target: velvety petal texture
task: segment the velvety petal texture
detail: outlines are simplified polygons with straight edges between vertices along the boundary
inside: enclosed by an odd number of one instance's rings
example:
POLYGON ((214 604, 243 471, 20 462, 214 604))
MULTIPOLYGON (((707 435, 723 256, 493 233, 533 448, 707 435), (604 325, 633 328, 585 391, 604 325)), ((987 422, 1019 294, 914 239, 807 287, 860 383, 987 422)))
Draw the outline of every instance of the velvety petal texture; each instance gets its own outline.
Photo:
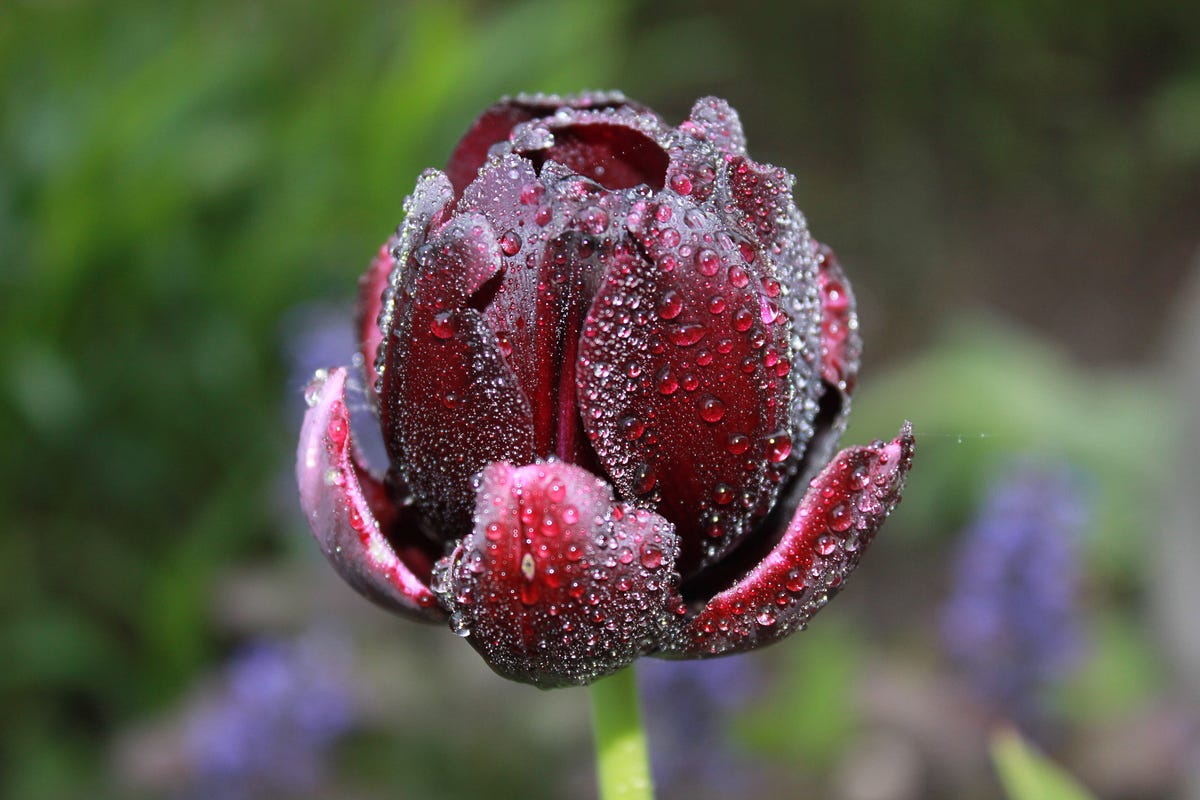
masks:
POLYGON ((913 436, 906 426, 895 440, 833 453, 850 409, 861 349, 853 292, 832 250, 815 242, 792 198, 794 179, 785 170, 750 159, 740 119, 724 100, 703 97, 677 128, 617 92, 523 96, 504 99, 482 114, 455 148, 445 171, 427 170, 404 205, 405 219, 360 280, 357 318, 366 402, 377 411, 390 462, 386 476, 373 476, 356 461, 345 404, 346 370, 323 371, 313 383, 296 466, 302 504, 323 550, 346 580, 375 601, 420 620, 447 620, 500 675, 546 688, 591 682, 641 656, 704 657, 759 647, 801 627, 843 584, 896 502, 913 457, 913 436))

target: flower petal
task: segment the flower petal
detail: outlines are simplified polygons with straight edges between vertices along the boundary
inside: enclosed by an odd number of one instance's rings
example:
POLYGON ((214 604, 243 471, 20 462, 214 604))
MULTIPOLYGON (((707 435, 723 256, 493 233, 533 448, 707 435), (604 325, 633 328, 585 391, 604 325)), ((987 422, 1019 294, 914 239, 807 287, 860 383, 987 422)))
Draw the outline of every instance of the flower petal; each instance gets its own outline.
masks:
POLYGON ((392 251, 398 243, 397 237, 391 237, 379 250, 366 271, 359 279, 356 312, 356 325, 366 384, 369 388, 368 394, 377 409, 379 401, 377 385, 379 377, 375 367, 382 339, 380 320, 384 304, 384 294, 388 287, 394 264, 392 251))
POLYGON ((646 257, 612 265, 593 301, 584 330, 576 372, 583 423, 599 459, 621 494, 650 504, 675 523, 683 546, 680 568, 685 575, 724 556, 749 530, 753 519, 766 513, 774 498, 790 449, 787 321, 766 288, 759 258, 748 258, 740 246, 745 237, 725 229, 720 218, 669 192, 664 192, 652 203, 643 203, 629 216, 629 227, 646 257))
POLYGON ((460 200, 460 210, 481 212, 498 232, 504 274, 480 300, 486 318, 494 329, 503 354, 532 402, 535 454, 542 458, 553 456, 590 468, 597 466, 584 438, 576 403, 575 357, 582 329, 595 287, 609 262, 631 257, 632 245, 619 221, 624 219, 630 202, 622 193, 606 192, 598 183, 573 173, 556 161, 545 165, 539 178, 529 161, 512 153, 492 156, 460 200))
POLYGON ((818 279, 822 304, 821 349, 822 376, 825 381, 847 395, 851 394, 856 384, 862 345, 859 332, 854 297, 847 279, 833 250, 826 245, 817 244, 818 279))
POLYGON ((450 626, 476 648, 496 673, 544 688, 586 683, 617 670, 659 645, 662 633, 682 608, 675 590, 676 538, 669 523, 649 511, 614 503, 610 486, 582 468, 556 461, 517 467, 501 463, 490 465, 479 477, 474 530, 434 572, 443 603, 453 610, 450 626))
POLYGON ((383 374, 381 421, 391 460, 411 489, 418 505, 444 539, 456 538, 469 528, 473 495, 471 477, 490 462, 508 460, 523 462, 532 461, 532 423, 529 403, 500 350, 495 333, 473 303, 473 296, 500 271, 500 250, 492 227, 481 214, 455 214, 413 252, 395 298, 395 313, 383 374))
POLYGON ((911 465, 915 441, 908 423, 893 442, 845 449, 811 483, 782 538, 762 560, 732 586, 708 600, 700 612, 685 623, 662 653, 668 656, 702 657, 750 650, 774 642, 801 628, 845 583, 880 526, 898 502, 905 477, 911 465))
POLYGON ((693 106, 689 118, 681 124, 680 130, 685 133, 707 141, 726 156, 744 156, 746 152, 746 141, 739 115, 724 99, 712 96, 699 98, 693 106))
POLYGON ((514 98, 504 98, 483 112, 455 147, 448 163, 446 171, 454 190, 455 196, 461 196, 483 166, 493 145, 508 139, 513 129, 523 122, 552 115, 559 109, 615 108, 630 105, 640 108, 638 104, 630 103, 620 92, 596 92, 570 96, 521 94, 514 98))
POLYGON ((337 368, 330 373, 319 372, 305 394, 311 406, 304 419, 297 456, 296 473, 302 507, 321 549, 342 577, 365 596, 384 607, 423 621, 441 621, 447 617, 427 584, 431 562, 427 547, 418 533, 411 511, 392 506, 382 484, 359 465, 350 430, 350 420, 345 397, 346 368, 337 368))

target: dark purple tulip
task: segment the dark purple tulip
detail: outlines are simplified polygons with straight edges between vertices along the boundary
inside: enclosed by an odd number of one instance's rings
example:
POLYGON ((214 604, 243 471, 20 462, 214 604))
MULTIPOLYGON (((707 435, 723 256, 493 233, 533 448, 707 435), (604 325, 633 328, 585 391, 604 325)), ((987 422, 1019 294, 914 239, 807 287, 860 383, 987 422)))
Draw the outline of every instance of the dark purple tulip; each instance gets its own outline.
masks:
POLYGON ((792 176, 748 159, 738 115, 721 99, 702 98, 678 129, 617 93, 569 97, 524 96, 503 100, 482 115, 457 146, 445 173, 428 169, 405 204, 406 219, 361 280, 359 328, 366 374, 392 464, 386 476, 371 476, 356 458, 347 420, 344 367, 320 373, 311 385, 297 468, 302 503, 322 548, 345 578, 371 599, 414 618, 451 623, 501 675, 545 687, 587 683, 644 655, 695 658, 754 649, 800 628, 843 584, 894 504, 912 459, 913 437, 907 424, 895 440, 832 454, 849 408, 860 348, 852 294, 833 252, 812 240, 791 196, 792 176))

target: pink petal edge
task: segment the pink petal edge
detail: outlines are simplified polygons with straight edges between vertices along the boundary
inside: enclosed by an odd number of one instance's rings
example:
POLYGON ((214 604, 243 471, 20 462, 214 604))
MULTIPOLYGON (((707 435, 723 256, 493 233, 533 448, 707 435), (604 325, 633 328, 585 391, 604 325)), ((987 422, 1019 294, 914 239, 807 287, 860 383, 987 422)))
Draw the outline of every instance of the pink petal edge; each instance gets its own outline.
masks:
MULTIPOLYGON (((297 455, 296 474, 302 508, 321 550, 343 578, 365 596, 382 606, 423 621, 440 622, 447 618, 429 587, 398 556, 384 534, 366 499, 361 481, 379 482, 357 463, 357 455, 351 439, 349 412, 345 400, 346 368, 340 367, 330 371, 319 370, 305 393, 310 406, 304 418, 297 455)), ((373 496, 385 496, 379 487, 370 487, 373 496)))
POLYGON ((710 599, 700 612, 683 623, 669 646, 656 654, 668 657, 704 657, 747 651, 772 643, 807 625, 808 620, 843 586, 887 516, 899 502, 904 479, 911 466, 915 446, 910 423, 905 423, 897 438, 886 444, 880 442, 864 447, 851 447, 840 452, 811 483, 781 540, 763 560, 735 584, 710 599))

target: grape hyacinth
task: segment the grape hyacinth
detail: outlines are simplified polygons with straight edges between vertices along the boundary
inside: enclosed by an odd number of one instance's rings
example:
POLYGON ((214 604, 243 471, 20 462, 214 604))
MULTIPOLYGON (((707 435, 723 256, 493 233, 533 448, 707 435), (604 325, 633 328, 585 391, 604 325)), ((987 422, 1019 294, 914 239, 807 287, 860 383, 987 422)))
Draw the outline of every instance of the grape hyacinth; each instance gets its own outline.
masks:
POLYGON ((1069 468, 1017 463, 991 490, 975 520, 964 533, 954 571, 951 591, 943 616, 943 638, 948 653, 964 673, 975 691, 993 710, 1023 727, 1030 735, 1037 735, 1046 721, 1041 706, 1042 693, 1064 677, 1077 665, 1081 652, 1081 630, 1077 597, 1080 564, 1077 549, 1086 514, 1080 486, 1069 468))
POLYGON ((184 797, 211 800, 239 800, 275 796, 292 796, 318 787, 325 769, 328 750, 352 727, 356 716, 351 696, 351 657, 343 642, 328 636, 310 635, 295 641, 263 641, 236 655, 225 668, 216 692, 196 711, 189 724, 185 743, 191 781, 184 797))

